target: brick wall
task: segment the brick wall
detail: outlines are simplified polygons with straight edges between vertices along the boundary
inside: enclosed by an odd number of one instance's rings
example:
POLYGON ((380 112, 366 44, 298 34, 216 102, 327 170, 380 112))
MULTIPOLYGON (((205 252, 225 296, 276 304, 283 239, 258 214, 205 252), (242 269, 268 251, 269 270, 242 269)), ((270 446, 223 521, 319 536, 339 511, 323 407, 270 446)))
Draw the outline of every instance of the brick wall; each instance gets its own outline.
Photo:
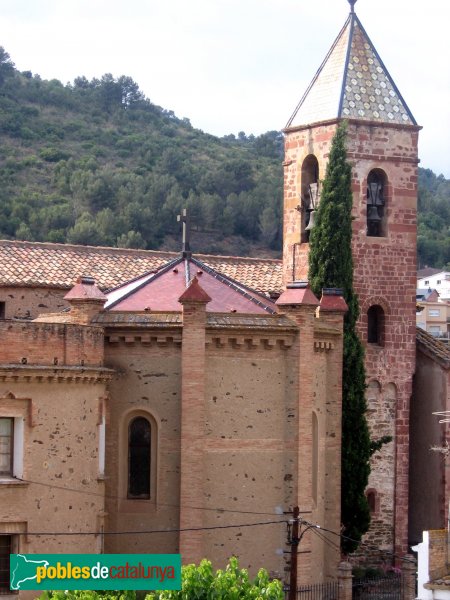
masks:
POLYGON ((0 350, 0 363, 13 364, 44 365, 102 366, 104 349, 103 340, 103 329, 99 327, 86 327, 70 324, 33 322, 25 321, 0 321, 0 332, 2 343, 0 350))
MULTIPOLYGON (((206 556, 218 567, 223 567, 230 556, 235 553, 254 575, 261 565, 284 578, 286 561, 275 551, 286 548, 285 516, 276 517, 275 507, 288 508, 300 503, 308 520, 324 523, 332 530, 339 528, 340 482, 340 378, 342 351, 341 326, 327 316, 315 320, 313 307, 306 319, 301 316, 302 326, 294 320, 283 328, 252 324, 252 317, 247 315, 244 326, 206 326, 201 307, 185 306, 183 327, 128 329, 120 324, 108 326, 105 364, 118 372, 110 386, 111 397, 107 449, 108 463, 106 485, 108 528, 113 530, 166 529, 236 525, 276 520, 281 522, 266 526, 220 529, 198 533, 137 535, 124 539, 113 536, 106 539, 107 552, 130 551, 182 552, 184 562, 197 561, 206 556), (126 497, 127 451, 127 426, 130 416, 137 413, 153 415, 157 437, 157 486, 148 500, 131 500, 126 497), (314 411, 318 421, 316 465, 313 460, 311 426, 314 411), (314 499, 312 493, 314 468, 317 489, 314 499), (316 330, 320 321, 326 325, 316 330)), ((340 553, 324 544, 310 531, 302 540, 299 568, 300 581, 307 583, 335 575, 340 553)), ((277 317, 266 317, 264 321, 276 321, 277 317)))

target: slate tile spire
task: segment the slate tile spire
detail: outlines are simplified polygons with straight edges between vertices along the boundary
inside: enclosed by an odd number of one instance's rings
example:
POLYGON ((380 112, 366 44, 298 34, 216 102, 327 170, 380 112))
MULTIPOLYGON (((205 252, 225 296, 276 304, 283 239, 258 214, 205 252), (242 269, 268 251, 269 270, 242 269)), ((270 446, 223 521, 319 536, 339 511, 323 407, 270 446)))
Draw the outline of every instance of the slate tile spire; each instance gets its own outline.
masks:
POLYGON ((349 0, 351 11, 343 27, 287 124, 286 128, 296 127, 339 118, 345 118, 384 123, 393 123, 407 125, 418 125, 354 11, 355 0, 349 0))

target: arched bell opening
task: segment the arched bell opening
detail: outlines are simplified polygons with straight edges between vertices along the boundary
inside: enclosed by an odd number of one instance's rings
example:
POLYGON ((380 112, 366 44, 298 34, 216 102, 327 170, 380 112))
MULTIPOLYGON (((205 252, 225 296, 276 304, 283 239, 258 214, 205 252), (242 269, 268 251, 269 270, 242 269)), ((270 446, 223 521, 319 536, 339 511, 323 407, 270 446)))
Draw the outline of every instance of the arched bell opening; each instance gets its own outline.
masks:
POLYGON ((367 190, 366 194, 367 200, 367 236, 372 237, 385 237, 387 234, 386 203, 387 195, 387 177, 384 171, 380 169, 375 169, 369 172, 367 180, 367 190))
POLYGON ((319 184, 319 166, 317 158, 313 155, 308 155, 303 162, 301 174, 301 242, 308 242, 311 229, 314 227, 315 217, 320 195, 319 184))

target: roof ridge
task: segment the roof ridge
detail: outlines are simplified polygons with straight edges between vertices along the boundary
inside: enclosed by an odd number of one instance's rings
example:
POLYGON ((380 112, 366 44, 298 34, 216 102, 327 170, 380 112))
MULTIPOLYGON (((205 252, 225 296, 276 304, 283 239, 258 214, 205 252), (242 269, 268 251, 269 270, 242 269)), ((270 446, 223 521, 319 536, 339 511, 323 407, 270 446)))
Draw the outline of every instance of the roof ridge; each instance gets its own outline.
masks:
POLYGON ((143 249, 123 248, 108 246, 100 246, 82 245, 48 242, 38 242, 23 240, 0 240, 0 246, 6 246, 11 245, 19 247, 37 247, 45 249, 51 249, 60 250, 62 249, 79 251, 84 253, 91 252, 98 252, 103 253, 112 251, 125 254, 140 254, 144 256, 149 253, 152 253, 162 255, 170 255, 175 257, 179 253, 174 251, 155 250, 143 249))
MULTIPOLYGON (((107 305, 108 310, 115 306, 119 303, 126 299, 140 290, 151 282, 158 278, 163 274, 170 270, 170 269, 184 260, 180 255, 178 258, 171 260, 167 263, 159 268, 154 274, 154 276, 148 279, 144 279, 141 283, 127 292, 120 296, 114 301, 107 305)), ((124 287, 128 285, 134 281, 136 281, 141 278, 134 278, 119 287, 124 287)), ((151 275, 150 271, 146 274, 151 275)), ((110 292, 115 290, 109 290, 108 293, 110 292)), ((145 275, 142 277, 145 278, 145 275)))
POLYGON ((287 123, 285 129, 291 127, 292 123, 301 107, 309 94, 311 90, 328 61, 345 31, 348 25, 352 15, 350 13, 344 24, 327 53, 324 59, 315 74, 295 109, 287 123))
MULTIPOLYGON (((392 86, 394 90, 401 102, 413 125, 417 126, 418 124, 404 99, 397 86, 394 79, 387 68, 382 59, 371 39, 367 33, 363 25, 358 17, 355 12, 354 16, 357 24, 360 28, 364 37, 365 37, 372 50, 375 55, 392 86)), ((351 45, 351 38, 349 42, 351 45)), ((346 84, 343 82, 343 86, 346 84)))
POLYGON ((274 314, 277 312, 267 304, 267 301, 271 302, 270 299, 251 288, 226 275, 224 275, 198 260, 193 257, 190 260, 223 283, 229 282, 230 287, 245 297, 251 300, 255 304, 262 307, 265 310, 274 314), (247 290, 262 299, 259 300, 250 294, 245 291, 247 290), (262 302, 263 298, 265 302, 262 302))
POLYGON ((438 361, 445 364, 446 368, 450 368, 450 348, 443 342, 436 338, 420 327, 416 327, 416 339, 433 358, 438 361))
MULTIPOLYGON (((23 240, 0 240, 0 246, 4 247, 10 245, 18 247, 35 247, 52 250, 58 250, 79 251, 83 253, 89 253, 94 252, 103 253, 116 252, 121 254, 145 256, 151 254, 176 258, 180 253, 176 251, 147 249, 122 248, 111 246, 101 246, 83 245, 48 242, 39 242, 23 240)), ((223 259, 227 260, 232 259, 243 261, 266 262, 282 263, 282 258, 264 258, 237 256, 233 255, 207 254, 194 252, 193 255, 211 258, 223 259)))

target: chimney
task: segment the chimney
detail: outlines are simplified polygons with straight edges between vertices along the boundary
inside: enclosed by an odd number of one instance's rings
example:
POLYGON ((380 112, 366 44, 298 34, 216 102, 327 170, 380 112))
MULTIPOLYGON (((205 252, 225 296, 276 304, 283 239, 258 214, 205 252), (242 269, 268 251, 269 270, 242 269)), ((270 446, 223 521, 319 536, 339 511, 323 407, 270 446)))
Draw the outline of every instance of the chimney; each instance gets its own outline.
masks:
POLYGON ((102 310, 107 298, 96 285, 95 279, 89 276, 80 276, 73 288, 65 295, 64 299, 68 301, 70 305, 70 317, 72 322, 79 324, 86 325, 90 324, 93 318, 102 310))

